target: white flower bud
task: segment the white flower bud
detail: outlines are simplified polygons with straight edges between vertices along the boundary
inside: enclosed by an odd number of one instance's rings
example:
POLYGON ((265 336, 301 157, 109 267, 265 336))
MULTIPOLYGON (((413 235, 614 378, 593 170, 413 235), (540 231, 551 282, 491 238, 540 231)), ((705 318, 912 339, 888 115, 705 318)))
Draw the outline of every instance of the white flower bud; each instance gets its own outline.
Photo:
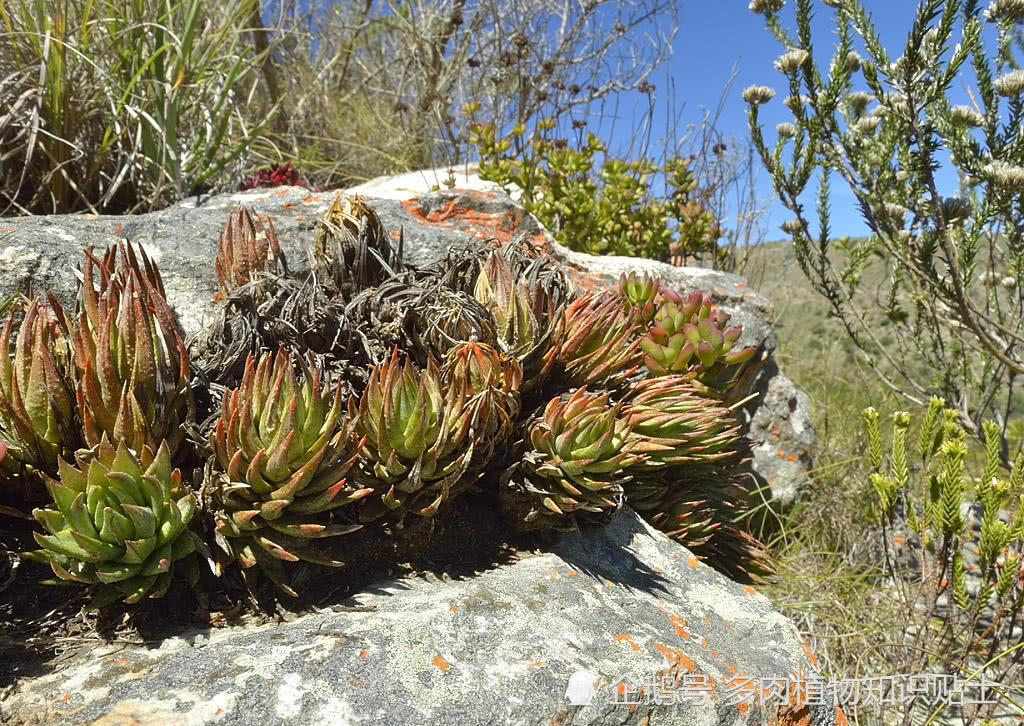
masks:
POLYGON ((1001 95, 1005 97, 1014 98, 1024 93, 1024 70, 1018 69, 1003 75, 996 79, 994 83, 995 90, 1001 95))
POLYGON ((796 127, 791 123, 784 122, 777 125, 776 128, 777 133, 780 138, 785 139, 793 138, 796 134, 796 127))
POLYGON ((971 107, 964 105, 960 105, 953 107, 950 111, 950 118, 953 123, 959 126, 970 127, 979 127, 985 124, 985 119, 983 115, 971 107))
POLYGON ((984 168, 984 171, 991 181, 1000 186, 1019 189, 1024 188, 1024 167, 1013 165, 1003 161, 999 160, 988 163, 984 168))
POLYGON ((1019 23, 1024 22, 1024 0, 994 0, 986 10, 985 15, 986 19, 990 22, 1009 21, 1015 23, 1019 23))
POLYGON ((798 48, 790 48, 787 52, 782 55, 775 61, 774 65, 777 70, 785 74, 790 74, 798 70, 809 58, 809 52, 798 48))
POLYGON ((770 102, 775 95, 775 91, 769 87, 763 86, 750 86, 744 90, 742 96, 744 101, 751 105, 759 105, 770 102))
POLYGON ((855 133, 862 135, 872 135, 882 121, 877 117, 872 116, 859 119, 853 126, 855 133))

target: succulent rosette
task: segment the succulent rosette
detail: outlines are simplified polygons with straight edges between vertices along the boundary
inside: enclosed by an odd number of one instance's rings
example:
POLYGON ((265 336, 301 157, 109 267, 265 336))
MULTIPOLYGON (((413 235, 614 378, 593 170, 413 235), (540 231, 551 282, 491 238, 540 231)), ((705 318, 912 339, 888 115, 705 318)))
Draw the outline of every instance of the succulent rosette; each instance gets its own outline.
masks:
POLYGON ((380 284, 389 277, 402 269, 401 244, 395 249, 378 215, 362 198, 338 193, 318 225, 309 254, 311 268, 332 285, 346 301, 362 291, 380 284))
POLYGON ((219 288, 219 298, 223 300, 228 298, 234 290, 251 282, 262 273, 282 274, 287 268, 272 220, 265 215, 257 215, 252 208, 246 205, 240 205, 230 218, 218 241, 218 253, 215 265, 219 288))
POLYGON ((729 388, 743 365, 752 359, 758 350, 753 347, 735 349, 743 330, 738 326, 728 327, 730 315, 713 304, 709 294, 696 291, 684 298, 673 291, 662 288, 662 301, 655 314, 650 328, 639 343, 645 354, 644 361, 651 375, 686 374, 723 392, 729 388))
POLYGON ((566 313, 566 331, 556 356, 564 370, 566 379, 571 385, 616 387, 641 367, 640 337, 643 327, 640 310, 634 307, 628 311, 621 297, 606 291, 590 291, 579 297, 568 306, 566 313))
POLYGON ((539 260, 529 264, 521 274, 517 275, 509 261, 498 250, 491 253, 481 268, 474 287, 474 296, 491 314, 495 321, 497 344, 501 351, 518 358, 523 372, 523 392, 532 391, 541 385, 550 371, 553 353, 559 342, 564 328, 564 307, 561 302, 561 288, 546 286, 542 280, 543 266, 539 260))
POLYGON ((594 394, 581 387, 572 393, 552 399, 538 418, 527 425, 523 453, 512 467, 502 475, 500 492, 504 509, 524 530, 571 526, 571 515, 581 515, 596 521, 606 519, 619 510, 623 501, 623 486, 646 458, 639 450, 628 419, 622 415, 622 403, 612 404, 608 394, 594 394))
POLYGON ((522 383, 522 370, 517 360, 483 343, 469 341, 458 345, 451 350, 442 371, 447 410, 460 411, 464 422, 454 426, 459 430, 467 428, 474 441, 474 469, 481 469, 489 463, 493 454, 509 437, 513 431, 520 412, 520 390, 522 383))
POLYGON ((77 468, 60 459, 59 481, 45 478, 55 508, 34 509, 33 515, 49 534, 34 533, 35 539, 42 549, 28 554, 31 558, 49 564, 60 581, 98 586, 93 606, 99 607, 119 598, 131 604, 145 597, 161 598, 169 586, 176 564, 193 552, 196 545, 188 527, 196 509, 196 497, 183 486, 180 471, 171 467, 169 446, 161 444, 155 455, 148 450, 138 456, 122 441, 115 447, 104 437, 93 450, 82 454, 77 468))
POLYGON ((648 322, 652 319, 657 307, 661 285, 661 279, 650 275, 645 272, 642 276, 633 271, 621 275, 616 291, 623 299, 627 312, 637 308, 639 316, 643 321, 648 322))
POLYGON ((350 400, 350 409, 358 433, 367 439, 361 463, 363 484, 379 491, 383 509, 364 508, 364 517, 371 518, 396 510, 412 511, 421 516, 434 516, 443 503, 470 485, 464 478, 473 456, 474 446, 470 431, 471 417, 464 415, 461 401, 454 397, 445 398, 442 392, 441 374, 432 359, 424 370, 418 369, 407 357, 404 362, 396 348, 389 361, 374 368, 367 386, 358 403, 350 400))
POLYGON ((70 345, 47 306, 38 300, 33 299, 17 304, 9 314, 0 335, 0 438, 4 443, 5 456, 0 457, 0 476, 13 477, 25 474, 31 478, 36 470, 56 476, 58 458, 74 451, 79 440, 74 413, 73 387, 69 376, 70 358, 70 345), (16 315, 24 312, 12 353, 11 347, 16 315))
POLYGON ((373 490, 352 485, 346 477, 359 455, 359 443, 353 441, 351 428, 344 416, 340 386, 330 389, 322 385, 318 372, 300 359, 301 376, 296 377, 291 361, 283 349, 274 354, 264 354, 257 363, 253 355, 248 358, 241 386, 225 393, 220 416, 210 437, 215 456, 207 485, 212 495, 219 548, 246 571, 257 565, 287 592, 294 594, 282 573, 281 563, 303 560, 336 567, 342 564, 315 548, 314 540, 347 534, 361 526, 332 516, 333 511, 367 497, 373 490))
MULTIPOLYGON (((189 358, 172 310, 167 302, 159 272, 143 250, 125 241, 110 249, 101 262, 94 257, 91 248, 86 251, 79 294, 80 315, 77 327, 73 332, 75 365, 77 372, 77 406, 82 419, 85 441, 90 446, 97 445, 104 435, 112 441, 124 441, 137 452, 147 449, 154 452, 164 440, 174 457, 184 437, 183 424, 192 417, 193 401, 189 383, 190 371, 189 358)), ((73 326, 65 318, 64 325, 68 330, 73 326)))

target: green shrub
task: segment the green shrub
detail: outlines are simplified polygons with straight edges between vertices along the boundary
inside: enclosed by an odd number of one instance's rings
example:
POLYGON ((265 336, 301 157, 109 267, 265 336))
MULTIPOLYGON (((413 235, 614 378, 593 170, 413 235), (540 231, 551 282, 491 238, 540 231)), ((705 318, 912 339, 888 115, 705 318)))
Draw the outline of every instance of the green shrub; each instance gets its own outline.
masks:
POLYGON ((981 438, 984 418, 999 420, 1005 444, 1007 412, 1019 405, 1015 389, 1024 366, 1020 343, 1024 334, 1021 277, 1024 272, 1024 215, 1019 195, 1024 181, 1024 71, 1019 70, 1020 32, 1024 11, 1016 0, 995 0, 985 10, 977 0, 924 0, 898 57, 884 47, 862 0, 828 0, 838 39, 830 64, 820 64, 813 53, 812 0, 797 0, 795 34, 782 21, 783 2, 752 2, 784 50, 774 65, 783 76, 792 123, 779 124, 774 145, 761 125, 760 107, 774 99, 773 89, 757 85, 746 90, 753 141, 783 204, 793 215, 782 227, 792 238, 801 269, 841 321, 857 347, 869 354, 881 377, 911 401, 923 405, 934 392, 954 402, 971 434, 981 438), (838 178, 850 188, 872 234, 866 239, 832 240, 830 184, 838 178), (863 273, 869 263, 886 267, 881 289, 865 286, 863 273), (945 165, 956 171, 959 189, 944 189, 938 170, 945 165), (955 105, 951 96, 966 86, 971 105, 955 105), (816 194, 818 224, 814 230, 806 204, 816 194), (986 43, 985 23, 994 25, 995 45, 986 43), (882 323, 890 325, 891 343, 879 333, 882 323))
POLYGON ((480 155, 480 178, 496 182, 509 193, 521 192, 521 203, 549 229, 561 243, 574 250, 590 253, 646 257, 665 261, 700 256, 718 257, 722 230, 715 216, 701 203, 701 191, 691 169, 693 158, 671 157, 660 165, 645 157, 627 160, 609 155, 606 145, 592 133, 575 147, 564 139, 551 138, 557 124, 550 118, 537 123, 536 131, 526 140, 526 127, 520 123, 503 138, 493 124, 474 123, 470 140, 480 155), (655 184, 661 175, 666 191, 659 195, 655 184))
MULTIPOLYGON (((1024 479, 1024 457, 1019 457, 1008 477, 1000 462, 1000 426, 987 420, 984 425, 985 447, 980 467, 972 467, 969 447, 957 411, 945 408, 943 399, 934 398, 912 437, 910 413, 898 411, 893 417, 890 452, 886 454, 877 410, 870 408, 864 411, 868 437, 868 452, 872 470, 869 478, 876 495, 875 513, 882 528, 885 581, 878 583, 903 605, 905 637, 899 655, 902 673, 948 672, 976 681, 982 677, 997 684, 1020 683, 1024 667, 1024 643, 1020 642, 1019 625, 1024 612, 1024 479), (909 558, 896 557, 896 546, 911 550, 909 558)), ((967 716, 989 718, 998 711, 995 703, 988 706, 967 706, 967 716)), ((997 703, 1005 695, 996 690, 989 695, 997 703)), ((901 715, 909 715, 915 706, 909 703, 901 715)))

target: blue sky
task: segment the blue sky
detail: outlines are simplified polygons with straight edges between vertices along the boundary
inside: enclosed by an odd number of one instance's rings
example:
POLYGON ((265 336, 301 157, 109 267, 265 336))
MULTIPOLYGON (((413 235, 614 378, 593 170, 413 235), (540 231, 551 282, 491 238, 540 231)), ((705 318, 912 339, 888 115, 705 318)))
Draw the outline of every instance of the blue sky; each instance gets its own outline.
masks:
MULTIPOLYGON (((763 18, 747 9, 748 0, 680 0, 681 29, 676 39, 673 57, 653 78, 658 102, 666 105, 670 87, 674 87, 675 104, 685 104, 681 120, 683 124, 700 120, 702 107, 716 107, 735 66, 737 74, 720 120, 720 129, 728 137, 744 137, 747 132, 747 112, 740 95, 745 87, 757 84, 783 89, 783 77, 771 65, 783 49, 764 27, 763 18)), ((904 44, 917 7, 917 0, 864 0, 890 53, 895 58, 904 44)), ((848 189, 836 179, 832 187, 833 235, 863 235, 867 229, 848 189)), ((831 45, 834 40, 833 11, 820 3, 815 23, 816 55, 818 62, 826 65, 831 56, 831 45)), ((763 108, 761 114, 769 139, 773 140, 775 123, 790 119, 780 96, 763 108)), ((778 226, 787 218, 786 210, 776 203, 770 208, 768 239, 783 238, 778 226)), ((758 186, 764 198, 771 201, 772 191, 765 172, 761 169, 758 186)), ((784 12, 788 28, 794 24, 791 1, 784 12)), ((944 175, 950 192, 955 190, 955 177, 947 171, 944 175)), ((616 136, 626 132, 627 124, 618 124, 616 136)))

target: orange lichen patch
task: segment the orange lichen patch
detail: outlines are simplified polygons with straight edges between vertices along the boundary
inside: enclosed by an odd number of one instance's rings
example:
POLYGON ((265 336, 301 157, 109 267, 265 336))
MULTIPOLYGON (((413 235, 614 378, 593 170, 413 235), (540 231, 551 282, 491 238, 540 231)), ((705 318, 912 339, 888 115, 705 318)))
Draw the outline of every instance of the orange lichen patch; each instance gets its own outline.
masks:
POLYGON ((893 537, 894 544, 901 546, 907 544, 907 537, 899 535, 893 537))
POLYGON ((310 205, 320 203, 316 196, 307 196, 302 200, 304 204, 310 205))
POLYGON ((615 642, 624 642, 635 652, 639 652, 641 649, 640 645, 635 642, 630 634, 624 633, 613 635, 612 640, 615 642))
POLYGON ((458 614, 460 611, 459 607, 453 604, 449 606, 449 612, 453 614, 458 614))
POLYGON ((743 290, 747 289, 747 287, 744 283, 740 282, 739 282, 735 284, 737 288, 743 290))
POLYGON ((752 597, 757 595, 758 591, 752 586, 748 585, 744 587, 744 591, 747 595, 752 597))
POLYGON ((652 566, 651 568, 653 572, 657 574, 661 574, 664 572, 662 568, 656 566, 652 566))
POLYGON ((790 462, 797 462, 799 458, 797 454, 789 454, 786 459, 790 462))
POLYGON ((275 196, 281 197, 282 196, 286 196, 289 194, 289 190, 287 188, 283 188, 276 192, 275 196))
POLYGON ((707 638, 702 638, 701 643, 703 649, 707 650, 709 646, 709 642, 708 642, 707 638))
MULTIPOLYGON (((409 214, 424 223, 452 228, 482 240, 495 239, 503 244, 509 242, 517 231, 520 224, 523 220, 523 215, 514 211, 502 213, 490 213, 482 212, 460 205, 457 199, 451 199, 442 206, 427 212, 414 200, 403 201, 402 206, 409 214)), ((531 240, 536 247, 537 242, 536 238, 531 240)), ((540 250, 547 248, 545 243, 540 250)), ((463 196, 472 196, 470 192, 463 196)), ((535 235, 542 239, 543 235, 535 235)))
POLYGON ((693 673, 697 670, 696 665, 693 660, 680 650, 667 646, 654 640, 654 646, 663 657, 674 667, 680 668, 688 672, 693 673))
POLYGON ((450 666, 449 662, 439 654, 432 659, 432 664, 443 672, 447 672, 449 670, 450 666))
POLYGON ((118 224, 114 224, 113 230, 115 234, 119 235, 123 234, 123 229, 122 225, 118 224))
POLYGON ((811 665, 816 667, 819 663, 817 658, 806 639, 801 639, 801 646, 806 658, 811 665))
POLYGON ((836 726, 848 726, 848 721, 842 708, 838 704, 835 708, 835 720, 836 726))
POLYGON ((64 694, 62 699, 65 704, 70 703, 72 696, 69 694, 64 694))
POLYGON ((779 726, 812 726, 813 722, 812 715, 810 708, 806 705, 799 708, 795 708, 791 706, 784 706, 779 709, 776 722, 779 726))
POLYGON ((122 668, 127 667, 131 665, 132 661, 126 658, 120 658, 115 662, 115 666, 122 668))
POLYGON ((690 633, 686 630, 686 620, 677 614, 672 614, 670 617, 670 621, 677 636, 684 639, 689 640, 691 637, 690 633))
POLYGON ((359 653, 359 657, 364 659, 369 657, 369 653, 367 649, 361 649, 359 653))
POLYGON ((715 658, 717 658, 721 656, 720 652, 716 650, 711 650, 710 655, 715 658))
POLYGON ((569 570, 566 574, 566 576, 571 577, 575 577, 579 575, 579 572, 575 570, 569 570))
POLYGON ((735 675, 738 673, 737 669, 734 665, 730 664, 726 664, 726 669, 730 674, 735 675))
POLYGON ((690 568, 695 569, 699 569, 701 564, 700 560, 696 556, 691 554, 687 560, 687 564, 690 568))
POLYGON ((367 683, 366 680, 352 676, 351 675, 348 679, 351 684, 358 687, 365 687, 367 683))
POLYGON ((546 665, 544 661, 532 661, 527 664, 529 668, 537 669, 542 668, 546 665))
POLYGON ((402 236, 402 232, 399 230, 394 230, 389 233, 391 234, 390 235, 391 239, 396 241, 400 239, 402 236))
POLYGON ((299 205, 295 203, 289 202, 285 202, 281 205, 286 209, 293 209, 298 207, 299 205))
POLYGON ((560 579, 561 579, 561 575, 559 572, 555 571, 550 574, 548 579, 552 581, 556 581, 560 579))
POLYGON ((745 715, 750 711, 751 707, 749 703, 744 702, 740 702, 735 704, 737 711, 742 714, 745 715))

